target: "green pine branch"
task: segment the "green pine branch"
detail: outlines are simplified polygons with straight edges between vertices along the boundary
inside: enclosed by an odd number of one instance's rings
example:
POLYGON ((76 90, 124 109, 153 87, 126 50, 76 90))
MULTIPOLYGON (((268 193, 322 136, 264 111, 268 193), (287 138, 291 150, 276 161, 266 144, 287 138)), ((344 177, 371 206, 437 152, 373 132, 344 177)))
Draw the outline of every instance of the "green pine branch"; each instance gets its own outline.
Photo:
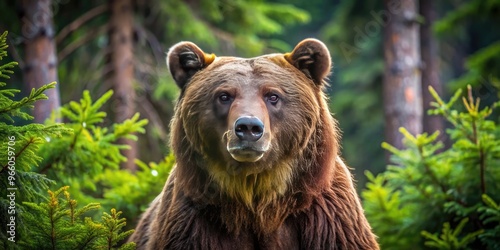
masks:
POLYGON ((480 218, 484 224, 492 228, 486 232, 478 237, 491 249, 500 249, 500 241, 497 239, 500 239, 500 205, 493 200, 489 195, 482 195, 484 205, 478 208, 478 211, 480 215, 480 218))
MULTIPOLYGON (((40 150, 45 160, 42 168, 40 172, 51 174, 49 170, 54 169, 54 171, 69 165, 73 166, 74 175, 87 174, 94 175, 106 168, 117 169, 120 163, 127 159, 119 153, 124 146, 117 143, 118 139, 123 138, 137 139, 132 133, 145 133, 144 127, 147 123, 146 119, 139 120, 138 114, 120 124, 114 124, 111 129, 99 126, 107 115, 106 113, 100 110, 114 93, 110 90, 94 102, 91 97, 89 91, 84 91, 83 95, 79 102, 73 101, 61 108, 62 117, 70 120, 65 126, 71 128, 76 132, 70 137, 60 138, 56 139, 49 145, 40 150)), ((57 179, 59 176, 50 175, 57 179)))
MULTIPOLYGON (((54 82, 43 86, 38 89, 33 89, 28 97, 24 97, 19 101, 15 101, 11 99, 21 90, 13 89, 0 89, 0 121, 5 120, 9 122, 13 122, 13 117, 19 117, 25 120, 29 120, 33 119, 31 115, 21 110, 21 108, 33 108, 33 103, 39 100, 47 99, 47 96, 43 92, 50 88, 54 88, 56 83, 54 82)), ((13 69, 18 65, 17 62, 7 62, 7 63, 0 65, 0 78, 5 79, 10 79, 9 75, 13 74, 13 69)), ((8 32, 4 32, 0 37, 0 62, 7 55, 7 51, 8 46, 6 42, 8 32)), ((6 86, 6 82, 0 82, 0 88, 6 86)))
POLYGON ((426 231, 422 231, 422 236, 428 240, 425 241, 425 245, 432 248, 447 250, 464 249, 480 235, 484 232, 484 230, 480 230, 467 234, 459 239, 459 236, 469 220, 468 218, 464 218, 459 223, 456 228, 452 229, 449 222, 444 222, 442 232, 440 235, 436 234, 432 234, 426 231))
MULTIPOLYGON (((6 79, 10 79, 10 75, 14 73, 12 70, 13 69, 19 64, 16 62, 10 62, 0 66, 0 78, 6 79)), ((0 92, 0 96, 2 94, 4 94, 8 96, 12 96, 19 91, 13 90, 9 90, 11 91, 0 92)), ((2 87, 6 85, 6 83, 1 81, 0 82, 0 87, 2 87)), ((0 60, 2 60, 1 57, 0 55, 0 60)))
POLYGON ((61 116, 68 121, 64 126, 71 129, 75 132, 70 136, 52 138, 50 143, 43 145, 37 153, 44 159, 39 172, 45 174, 50 178, 56 180, 59 184, 71 186, 71 192, 79 202, 97 201, 102 203, 111 204, 105 199, 94 197, 105 197, 107 192, 112 192, 113 188, 103 188, 105 180, 100 179, 101 174, 108 171, 113 172, 112 178, 126 177, 119 169, 120 163, 126 160, 121 151, 128 146, 119 143, 119 139, 124 138, 138 140, 134 133, 144 133, 147 120, 140 118, 138 113, 121 123, 117 123, 107 127, 101 125, 107 115, 102 108, 114 93, 110 90, 96 100, 92 99, 89 91, 84 91, 82 97, 79 102, 73 101, 61 108, 61 116))
MULTIPOLYGON (((0 81, 0 187, 4 190, 11 187, 16 199, 15 212, 16 232, 15 243, 8 241, 6 231, 0 232, 0 238, 5 248, 11 249, 133 249, 135 244, 118 245, 133 232, 124 230, 126 218, 120 218, 121 213, 113 209, 110 214, 104 213, 100 221, 94 221, 88 216, 100 210, 100 204, 96 203, 99 199, 92 196, 92 192, 88 192, 88 184, 95 193, 102 192, 94 178, 104 170, 117 170, 120 162, 124 159, 119 150, 125 146, 116 143, 119 138, 137 139, 132 133, 143 133, 148 120, 141 120, 137 114, 120 124, 115 124, 109 128, 100 126, 107 114, 100 110, 113 94, 111 90, 95 101, 91 98, 89 91, 85 91, 80 102, 72 102, 62 108, 62 116, 70 121, 66 124, 31 124, 19 126, 15 124, 16 118, 28 120, 34 118, 26 111, 33 108, 36 101, 47 99, 44 91, 54 87, 56 83, 51 83, 31 91, 30 95, 17 101, 12 99, 21 91, 14 89, 1 89, 7 84, 0 81), (74 189, 77 199, 70 198, 69 186, 46 193, 50 185, 56 183, 76 184, 74 189), (44 172, 50 169, 47 176, 33 171, 44 172), (52 169, 45 166, 57 166, 52 169)), ((11 62, 0 65, 0 78, 8 79, 17 63, 11 62)), ((2 196, 0 200, 0 213, 4 215, 11 214, 12 204, 8 197, 2 196)), ((7 55, 6 32, 0 35, 0 61, 7 55)), ((10 222, 9 216, 0 216, 0 224, 5 225, 10 222)))
MULTIPOLYGON (((15 194, 15 207, 6 196, 0 197, 0 215, 12 215, 15 211, 16 217, 17 231, 15 237, 6 240, 13 235, 7 235, 5 231, 0 232, 0 238, 4 247, 17 249, 19 246, 10 243, 26 238, 30 231, 25 226, 24 217, 18 215, 25 214, 27 207, 21 202, 33 202, 38 201, 43 197, 43 193, 54 182, 45 176, 32 172, 41 162, 42 158, 38 151, 40 147, 52 139, 70 134, 72 130, 61 124, 56 124, 49 126, 38 124, 19 125, 15 123, 15 117, 31 121, 32 117, 27 111, 34 107, 34 102, 48 98, 44 93, 47 89, 54 88, 55 83, 51 83, 31 91, 29 96, 16 100, 12 99, 21 91, 14 89, 4 89, 6 82, 0 82, 0 189, 7 190, 15 194)), ((0 69, 0 79, 8 79, 17 64, 16 62, 1 62, 0 69)), ((7 56, 7 45, 6 41, 7 31, 0 35, 0 62, 7 56)), ((9 222, 10 216, 0 216, 0 224, 4 225, 9 222)), ((38 241, 35 237, 32 241, 38 241)))
POLYGON ((62 115, 70 120, 71 123, 79 123, 83 128, 97 124, 103 122, 103 120, 106 116, 106 113, 102 111, 99 111, 102 107, 109 99, 112 95, 113 91, 111 90, 107 92, 97 100, 98 101, 93 102, 89 91, 85 90, 82 97, 79 102, 71 101, 68 105, 64 106, 61 110, 62 115))
MULTIPOLYGON (((16 67, 18 64, 17 62, 8 62, 8 63, 1 65, 0 66, 0 78, 6 79, 10 79, 9 75, 13 74, 13 73, 12 69, 16 67)), ((7 56, 7 50, 8 46, 6 40, 7 42, 7 38, 8 32, 6 31, 0 35, 0 61, 4 59, 3 58, 7 56)), ((20 92, 16 90, 10 90, 8 91, 0 91, 0 107, 3 107, 3 103, 4 99, 1 97, 4 96, 4 95, 8 97, 8 96, 12 97, 15 93, 20 92)), ((0 87, 2 87, 6 85, 6 83, 1 81, 0 82, 0 87)))
POLYGON ((139 113, 135 113, 133 117, 124 121, 123 123, 119 124, 114 124, 113 129, 113 139, 126 138, 126 139, 137 140, 137 137, 133 134, 136 133, 145 133, 144 126, 147 125, 148 121, 144 119, 143 120, 139 120, 139 113))
POLYGON ((23 98, 19 101, 14 101, 10 99, 16 93, 20 91, 16 90, 11 90, 9 89, 0 91, 0 103, 3 103, 0 107, 0 119, 5 119, 11 122, 15 122, 11 117, 19 117, 25 120, 32 120, 33 116, 21 110, 21 108, 27 108, 32 109, 36 101, 48 99, 48 98, 44 93, 47 89, 54 88, 56 83, 57 82, 53 82, 36 89, 32 89, 29 96, 23 98))
MULTIPOLYGON (((126 225, 126 218, 120 218, 122 211, 117 212, 115 208, 111 209, 111 214, 104 212, 102 216, 102 219, 105 230, 105 240, 107 248, 105 249, 112 249, 121 241, 125 239, 132 234, 135 230, 130 230, 123 232, 121 232, 126 225)), ((135 243, 127 243, 122 246, 118 249, 135 249, 135 243)))
POLYGON ((436 100, 432 103, 434 109, 428 111, 429 114, 444 116, 452 126, 446 130, 452 143, 451 147, 444 149, 442 143, 436 141, 438 133, 413 135, 404 128, 399 128, 404 137, 405 149, 399 149, 385 142, 381 146, 391 153, 391 160, 394 165, 390 165, 386 171, 375 177, 371 174, 367 174, 368 180, 367 188, 362 193, 366 214, 375 232, 379 232, 380 242, 384 249, 425 249, 429 247, 444 249, 496 249, 500 247, 498 240, 500 236, 500 214, 496 200, 500 199, 500 192, 498 182, 500 175, 499 165, 500 161, 500 129, 496 117, 492 116, 500 106, 497 102, 488 107, 481 107, 479 98, 473 98, 472 89, 468 87, 466 95, 462 98, 462 91, 458 90, 448 102, 443 101, 431 87, 430 91, 436 100), (394 214, 398 215, 397 219, 391 218, 394 214), (455 228, 451 226, 460 221, 455 228))
MULTIPOLYGON (((120 218, 121 212, 117 212, 115 209, 111 210, 111 214, 103 213, 101 221, 94 221, 89 217, 83 217, 100 209, 100 205, 96 203, 90 203, 82 207, 79 207, 76 200, 72 199, 68 191, 70 187, 66 186, 54 191, 48 191, 48 196, 46 202, 36 203, 26 202, 27 211, 23 215, 26 227, 30 228, 30 232, 29 239, 20 243, 24 247, 40 249, 116 249, 120 241, 132 234, 133 230, 122 232, 123 227, 126 225, 125 219, 120 218)), ((130 243, 122 245, 119 249, 135 249, 135 244, 130 243)))

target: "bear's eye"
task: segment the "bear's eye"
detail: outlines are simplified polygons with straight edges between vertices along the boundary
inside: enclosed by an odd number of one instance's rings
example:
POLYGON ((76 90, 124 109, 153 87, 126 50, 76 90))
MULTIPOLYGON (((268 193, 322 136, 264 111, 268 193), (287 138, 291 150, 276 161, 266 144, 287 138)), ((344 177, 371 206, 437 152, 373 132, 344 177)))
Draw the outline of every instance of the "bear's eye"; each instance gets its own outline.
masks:
POLYGON ((223 93, 219 95, 219 101, 224 104, 229 103, 231 100, 231 96, 227 93, 223 93))
POLYGON ((268 99, 269 103, 273 104, 271 105, 275 105, 277 104, 279 100, 279 96, 275 94, 272 94, 268 96, 268 99))

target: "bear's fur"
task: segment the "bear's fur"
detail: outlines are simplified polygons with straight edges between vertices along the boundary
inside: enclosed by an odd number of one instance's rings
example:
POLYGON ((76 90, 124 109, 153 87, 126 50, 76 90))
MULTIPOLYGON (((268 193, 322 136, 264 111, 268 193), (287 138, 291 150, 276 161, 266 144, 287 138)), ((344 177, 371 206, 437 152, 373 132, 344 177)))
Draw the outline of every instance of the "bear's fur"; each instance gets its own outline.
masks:
POLYGON ((339 133, 337 124, 330 114, 324 91, 325 79, 330 72, 331 62, 329 52, 323 43, 314 39, 306 39, 298 44, 291 53, 265 55, 254 58, 219 57, 205 53, 193 43, 181 42, 171 48, 167 57, 168 67, 181 92, 171 125, 171 145, 177 162, 162 192, 145 213, 130 240, 138 244, 138 249, 343 249, 379 249, 378 245, 364 214, 349 171, 339 156, 339 133))

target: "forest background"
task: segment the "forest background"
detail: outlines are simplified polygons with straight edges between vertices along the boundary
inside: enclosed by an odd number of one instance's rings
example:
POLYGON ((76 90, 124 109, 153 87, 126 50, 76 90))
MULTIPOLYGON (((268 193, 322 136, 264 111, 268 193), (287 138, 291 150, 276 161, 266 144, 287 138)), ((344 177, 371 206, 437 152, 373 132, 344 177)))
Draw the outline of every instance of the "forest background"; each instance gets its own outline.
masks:
MULTIPOLYGON (((16 101, 21 103, 19 112, 5 112, 2 145, 7 145, 9 133, 18 135, 22 150, 23 140, 35 142, 26 146, 26 161, 17 153, 26 175, 17 180, 19 185, 34 186, 19 193, 18 210, 32 215, 42 211, 44 201, 59 200, 67 191, 81 204, 90 204, 89 210, 99 209, 91 204, 99 203, 117 221, 111 208, 121 210, 132 228, 140 214, 162 187, 173 162, 168 145, 168 129, 178 91, 165 66, 165 53, 171 45, 184 40, 193 41, 206 51, 221 55, 252 57, 265 53, 288 52, 302 39, 312 36, 321 40, 330 48, 334 64, 329 86, 330 106, 343 131, 342 156, 353 169, 358 189, 362 193, 368 216, 384 248, 419 245, 423 248, 449 246, 439 236, 446 223, 452 228, 465 227, 464 233, 452 233, 461 247, 488 246, 488 237, 498 236, 500 228, 480 211, 492 209, 500 226, 499 196, 486 195, 500 189, 498 183, 488 189, 480 187, 500 181, 498 110, 500 67, 500 0, 399 1, 323 0, 234 0, 176 0, 70 1, 66 0, 20 1, 7 0, 0 3, 0 32, 8 31, 5 42, 8 46, 0 64, 15 61, 19 64, 1 72, 11 77, 2 88, 20 90, 5 107, 12 107, 16 101), (467 159, 472 167, 480 171, 477 187, 474 179, 460 179, 458 171, 465 176, 467 159), (428 214, 424 219, 431 220, 443 214, 448 216, 427 224, 409 219, 414 210, 428 214), (405 206, 420 199, 435 201, 427 206, 403 210, 405 206), (469 186, 481 190, 477 199, 455 198, 461 195, 476 195, 465 191, 469 186), (405 187, 415 185, 415 190, 423 190, 414 182, 421 182, 425 191, 414 197, 405 187), (461 137, 470 139, 477 148, 459 148, 461 137), (481 145, 478 130, 483 122, 487 136, 481 145), (442 160, 461 155, 470 156, 459 163, 442 160), (428 197, 435 186, 443 191, 443 197, 428 197), (438 180, 457 176, 457 183, 444 183, 438 180), (457 110, 437 96, 444 100, 459 100, 457 110), (433 163, 436 168, 453 165, 456 170, 432 170, 433 163), (32 88, 44 90, 49 100, 40 100, 43 91, 32 93, 32 88), (461 105, 461 94, 453 95, 459 89, 467 97, 461 105), (45 199, 47 189, 58 190, 45 199), (433 98, 427 86, 432 86, 436 93, 433 98), (33 121, 27 117, 23 112, 32 113, 33 121), (34 102, 35 109, 23 109, 34 102), (420 168, 422 176, 412 172, 420 168), (55 86, 41 87, 55 81, 55 86), (390 218, 374 214, 391 214, 390 218), (29 126, 36 123, 45 125, 39 127, 29 126), (30 96, 23 104, 21 97, 30 96), (480 154, 468 154, 477 149, 480 154), (481 180, 487 174, 491 179, 481 180), (473 222, 466 225, 465 218, 473 222)), ((37 243, 25 239, 24 244, 57 244, 40 233, 37 243)), ((91 231, 93 227, 83 218, 88 209, 82 209, 81 226, 91 231)), ((17 225, 30 224, 30 217, 19 216, 17 225)), ((2 171, 2 193, 7 187, 7 171, 2 171)), ((2 194, 2 211, 8 211, 9 200, 2 194)), ((127 236, 116 234, 116 245, 127 236)), ((105 213, 99 225, 107 227, 105 213)), ((59 244, 67 244, 67 238, 61 236, 59 244)), ((93 244, 100 244, 97 232, 93 244)), ((19 238, 29 233, 18 231, 19 238)), ((9 166, 2 157, 2 166, 9 166)), ((58 208, 65 212, 70 206, 58 208)), ((476 176, 474 170, 467 176, 476 176)))

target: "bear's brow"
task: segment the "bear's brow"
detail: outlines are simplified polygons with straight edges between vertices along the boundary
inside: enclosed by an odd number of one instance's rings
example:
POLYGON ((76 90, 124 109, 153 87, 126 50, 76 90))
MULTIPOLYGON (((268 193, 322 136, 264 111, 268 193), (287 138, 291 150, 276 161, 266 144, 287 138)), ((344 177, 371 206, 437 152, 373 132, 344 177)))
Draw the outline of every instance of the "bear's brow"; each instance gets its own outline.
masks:
POLYGON ((216 65, 212 65, 212 77, 218 78, 220 83, 220 79, 233 79, 238 76, 242 77, 265 76, 269 80, 273 82, 279 82, 287 78, 288 73, 286 69, 278 65, 267 57, 244 58, 226 57, 221 57, 221 59, 216 65))
POLYGON ((233 74, 246 74, 252 71, 252 67, 244 60, 234 60, 232 61, 226 62, 222 62, 216 67, 212 69, 215 72, 225 72, 229 71, 233 74))

